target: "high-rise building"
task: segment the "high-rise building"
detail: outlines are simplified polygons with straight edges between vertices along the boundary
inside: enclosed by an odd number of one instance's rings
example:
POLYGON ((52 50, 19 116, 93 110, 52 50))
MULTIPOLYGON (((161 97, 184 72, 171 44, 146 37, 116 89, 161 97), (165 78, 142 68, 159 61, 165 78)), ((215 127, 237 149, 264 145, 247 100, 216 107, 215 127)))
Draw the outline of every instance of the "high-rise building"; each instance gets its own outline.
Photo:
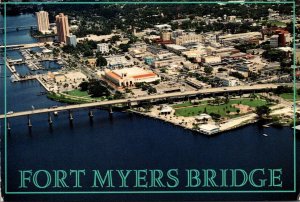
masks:
POLYGON ((49 27, 49 21, 48 12, 44 11, 38 11, 40 12, 36 12, 36 17, 37 21, 38 31, 42 32, 44 35, 47 31, 48 33, 49 27))
POLYGON ((67 38, 67 45, 74 46, 75 48, 77 44, 77 40, 76 36, 71 34, 72 35, 68 35, 67 38))
POLYGON ((66 43, 67 41, 67 37, 69 34, 69 29, 68 18, 67 14, 66 16, 62 13, 58 13, 60 14, 56 16, 56 22, 57 30, 58 40, 59 42, 63 42, 66 43))

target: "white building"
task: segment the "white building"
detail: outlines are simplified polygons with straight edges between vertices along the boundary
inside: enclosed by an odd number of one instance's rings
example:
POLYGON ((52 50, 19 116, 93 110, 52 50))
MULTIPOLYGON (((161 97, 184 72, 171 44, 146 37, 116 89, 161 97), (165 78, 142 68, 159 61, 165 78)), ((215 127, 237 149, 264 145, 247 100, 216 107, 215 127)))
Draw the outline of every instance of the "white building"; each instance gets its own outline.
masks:
POLYGON ((205 134, 209 135, 214 134, 219 132, 220 130, 219 126, 212 124, 204 124, 199 126, 199 131, 205 134))
POLYGON ((101 44, 97 44, 97 51, 101 53, 101 54, 108 53, 109 53, 109 45, 106 43, 99 43, 101 44))
POLYGON ((160 106, 160 109, 159 114, 162 115, 168 115, 172 113, 173 109, 173 108, 167 105, 164 105, 160 106))
POLYGON ((77 43, 77 39, 75 35, 68 35, 66 39, 67 41, 67 45, 73 46, 76 47, 77 43))
POLYGON ((234 77, 229 76, 227 77, 221 77, 220 79, 223 85, 225 86, 232 87, 232 86, 236 86, 240 85, 240 83, 238 79, 234 77))
POLYGON ((158 31, 167 30, 171 30, 171 25, 165 24, 158 24, 160 25, 155 25, 154 28, 158 31))
POLYGON ((135 85, 135 83, 148 82, 153 82, 157 80, 160 80, 160 77, 150 70, 146 70, 142 68, 134 67, 130 68, 125 68, 113 70, 106 70, 105 73, 104 77, 114 88, 125 87, 131 87, 135 85))
POLYGON ((278 35, 274 35, 270 37, 270 46, 274 48, 278 47, 279 43, 278 45, 278 40, 279 36, 278 35))

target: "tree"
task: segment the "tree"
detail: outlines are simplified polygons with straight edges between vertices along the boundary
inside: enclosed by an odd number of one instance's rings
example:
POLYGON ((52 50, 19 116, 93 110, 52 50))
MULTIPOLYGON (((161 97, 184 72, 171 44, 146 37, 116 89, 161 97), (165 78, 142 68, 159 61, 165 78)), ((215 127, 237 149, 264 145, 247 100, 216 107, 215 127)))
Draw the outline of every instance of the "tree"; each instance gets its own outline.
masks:
POLYGON ((282 62, 286 57, 286 55, 284 51, 277 49, 273 49, 275 48, 268 50, 267 50, 264 52, 263 52, 262 56, 267 59, 271 61, 275 61, 282 62))
POLYGON ((88 90, 89 82, 85 81, 83 83, 82 81, 79 85, 80 91, 87 91, 88 90))
POLYGON ((241 73, 237 72, 231 72, 229 75, 237 78, 242 80, 243 79, 245 78, 241 73))
POLYGON ((124 98, 124 94, 119 91, 116 91, 114 95, 114 99, 120 99, 124 98))
POLYGON ((158 85, 160 82, 160 80, 156 80, 152 83, 155 85, 158 85))
POLYGON ((148 89, 148 94, 152 94, 157 93, 157 92, 156 88, 154 88, 150 86, 148 89))
POLYGON ((116 35, 112 36, 112 37, 110 41, 112 42, 110 43, 114 43, 120 39, 120 36, 119 35, 116 35))
POLYGON ((101 81, 97 80, 91 80, 89 83, 88 89, 89 93, 92 96, 90 97, 94 97, 109 96, 110 94, 110 93, 106 87, 102 85, 101 81))
POLYGON ((211 67, 206 67, 205 66, 204 71, 206 74, 211 74, 213 70, 213 68, 211 67))
POLYGON ((128 50, 130 46, 129 44, 120 44, 119 47, 122 51, 123 52, 128 52, 128 50))
POLYGON ((270 114, 271 110, 268 106, 264 105, 262 106, 260 106, 256 107, 256 109, 255 113, 261 118, 265 117, 263 116, 268 116, 270 114))
POLYGON ((221 115, 216 113, 212 113, 214 112, 210 113, 210 116, 213 118, 211 119, 218 120, 221 118, 221 115))
POLYGON ((104 57, 100 55, 97 59, 96 61, 96 65, 100 67, 101 66, 106 66, 107 65, 107 61, 104 57))

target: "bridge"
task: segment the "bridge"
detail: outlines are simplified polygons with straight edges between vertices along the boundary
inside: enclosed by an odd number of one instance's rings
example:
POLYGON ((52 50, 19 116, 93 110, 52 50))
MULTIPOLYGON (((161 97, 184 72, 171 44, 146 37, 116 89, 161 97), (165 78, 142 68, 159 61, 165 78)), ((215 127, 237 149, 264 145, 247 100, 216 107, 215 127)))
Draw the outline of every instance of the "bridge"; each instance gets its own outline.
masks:
MULTIPOLYGON (((10 27, 6 27, 6 31, 7 30, 14 30, 18 31, 21 30, 36 29, 37 27, 37 25, 25 25, 27 26, 22 26, 10 27)), ((1 31, 5 30, 5 28, 3 27, 1 27, 0 30, 3 30, 1 31)))
POLYGON ((251 86, 243 86, 225 87, 227 88, 222 87, 206 89, 204 89, 193 91, 178 92, 163 94, 155 95, 151 95, 133 98, 127 99, 110 100, 106 101, 101 101, 90 103, 70 105, 65 106, 61 106, 54 108, 44 108, 18 112, 13 113, 4 115, 4 114, 0 115, 0 119, 17 117, 34 115, 37 114, 49 113, 63 111, 69 111, 78 109, 91 108, 109 106, 110 113, 112 110, 112 105, 126 104, 130 107, 133 102, 140 103, 138 102, 148 101, 152 102, 156 100, 160 100, 172 98, 189 97, 200 95, 216 94, 221 93, 245 92, 261 91, 265 91, 277 88, 280 85, 274 84, 258 84, 251 86))
MULTIPOLYGON (((22 48, 24 49, 43 46, 46 44, 42 43, 29 43, 31 44, 26 44, 12 45, 8 45, 7 44, 6 49, 22 49, 22 48)), ((4 49, 6 47, 2 45, 1 47, 0 45, 0 49, 4 49)), ((48 41, 47 43, 49 43, 48 41)))

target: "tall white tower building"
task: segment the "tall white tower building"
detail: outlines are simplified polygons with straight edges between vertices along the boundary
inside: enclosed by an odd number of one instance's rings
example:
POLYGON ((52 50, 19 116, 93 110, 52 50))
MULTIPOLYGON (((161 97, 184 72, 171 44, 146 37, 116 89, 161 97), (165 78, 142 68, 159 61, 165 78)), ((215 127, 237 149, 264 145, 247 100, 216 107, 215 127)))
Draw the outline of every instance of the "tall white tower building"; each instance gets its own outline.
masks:
POLYGON ((44 11, 38 11, 40 12, 36 12, 36 16, 38 28, 38 31, 42 32, 44 35, 47 31, 48 33, 49 27, 49 21, 48 12, 44 11))

